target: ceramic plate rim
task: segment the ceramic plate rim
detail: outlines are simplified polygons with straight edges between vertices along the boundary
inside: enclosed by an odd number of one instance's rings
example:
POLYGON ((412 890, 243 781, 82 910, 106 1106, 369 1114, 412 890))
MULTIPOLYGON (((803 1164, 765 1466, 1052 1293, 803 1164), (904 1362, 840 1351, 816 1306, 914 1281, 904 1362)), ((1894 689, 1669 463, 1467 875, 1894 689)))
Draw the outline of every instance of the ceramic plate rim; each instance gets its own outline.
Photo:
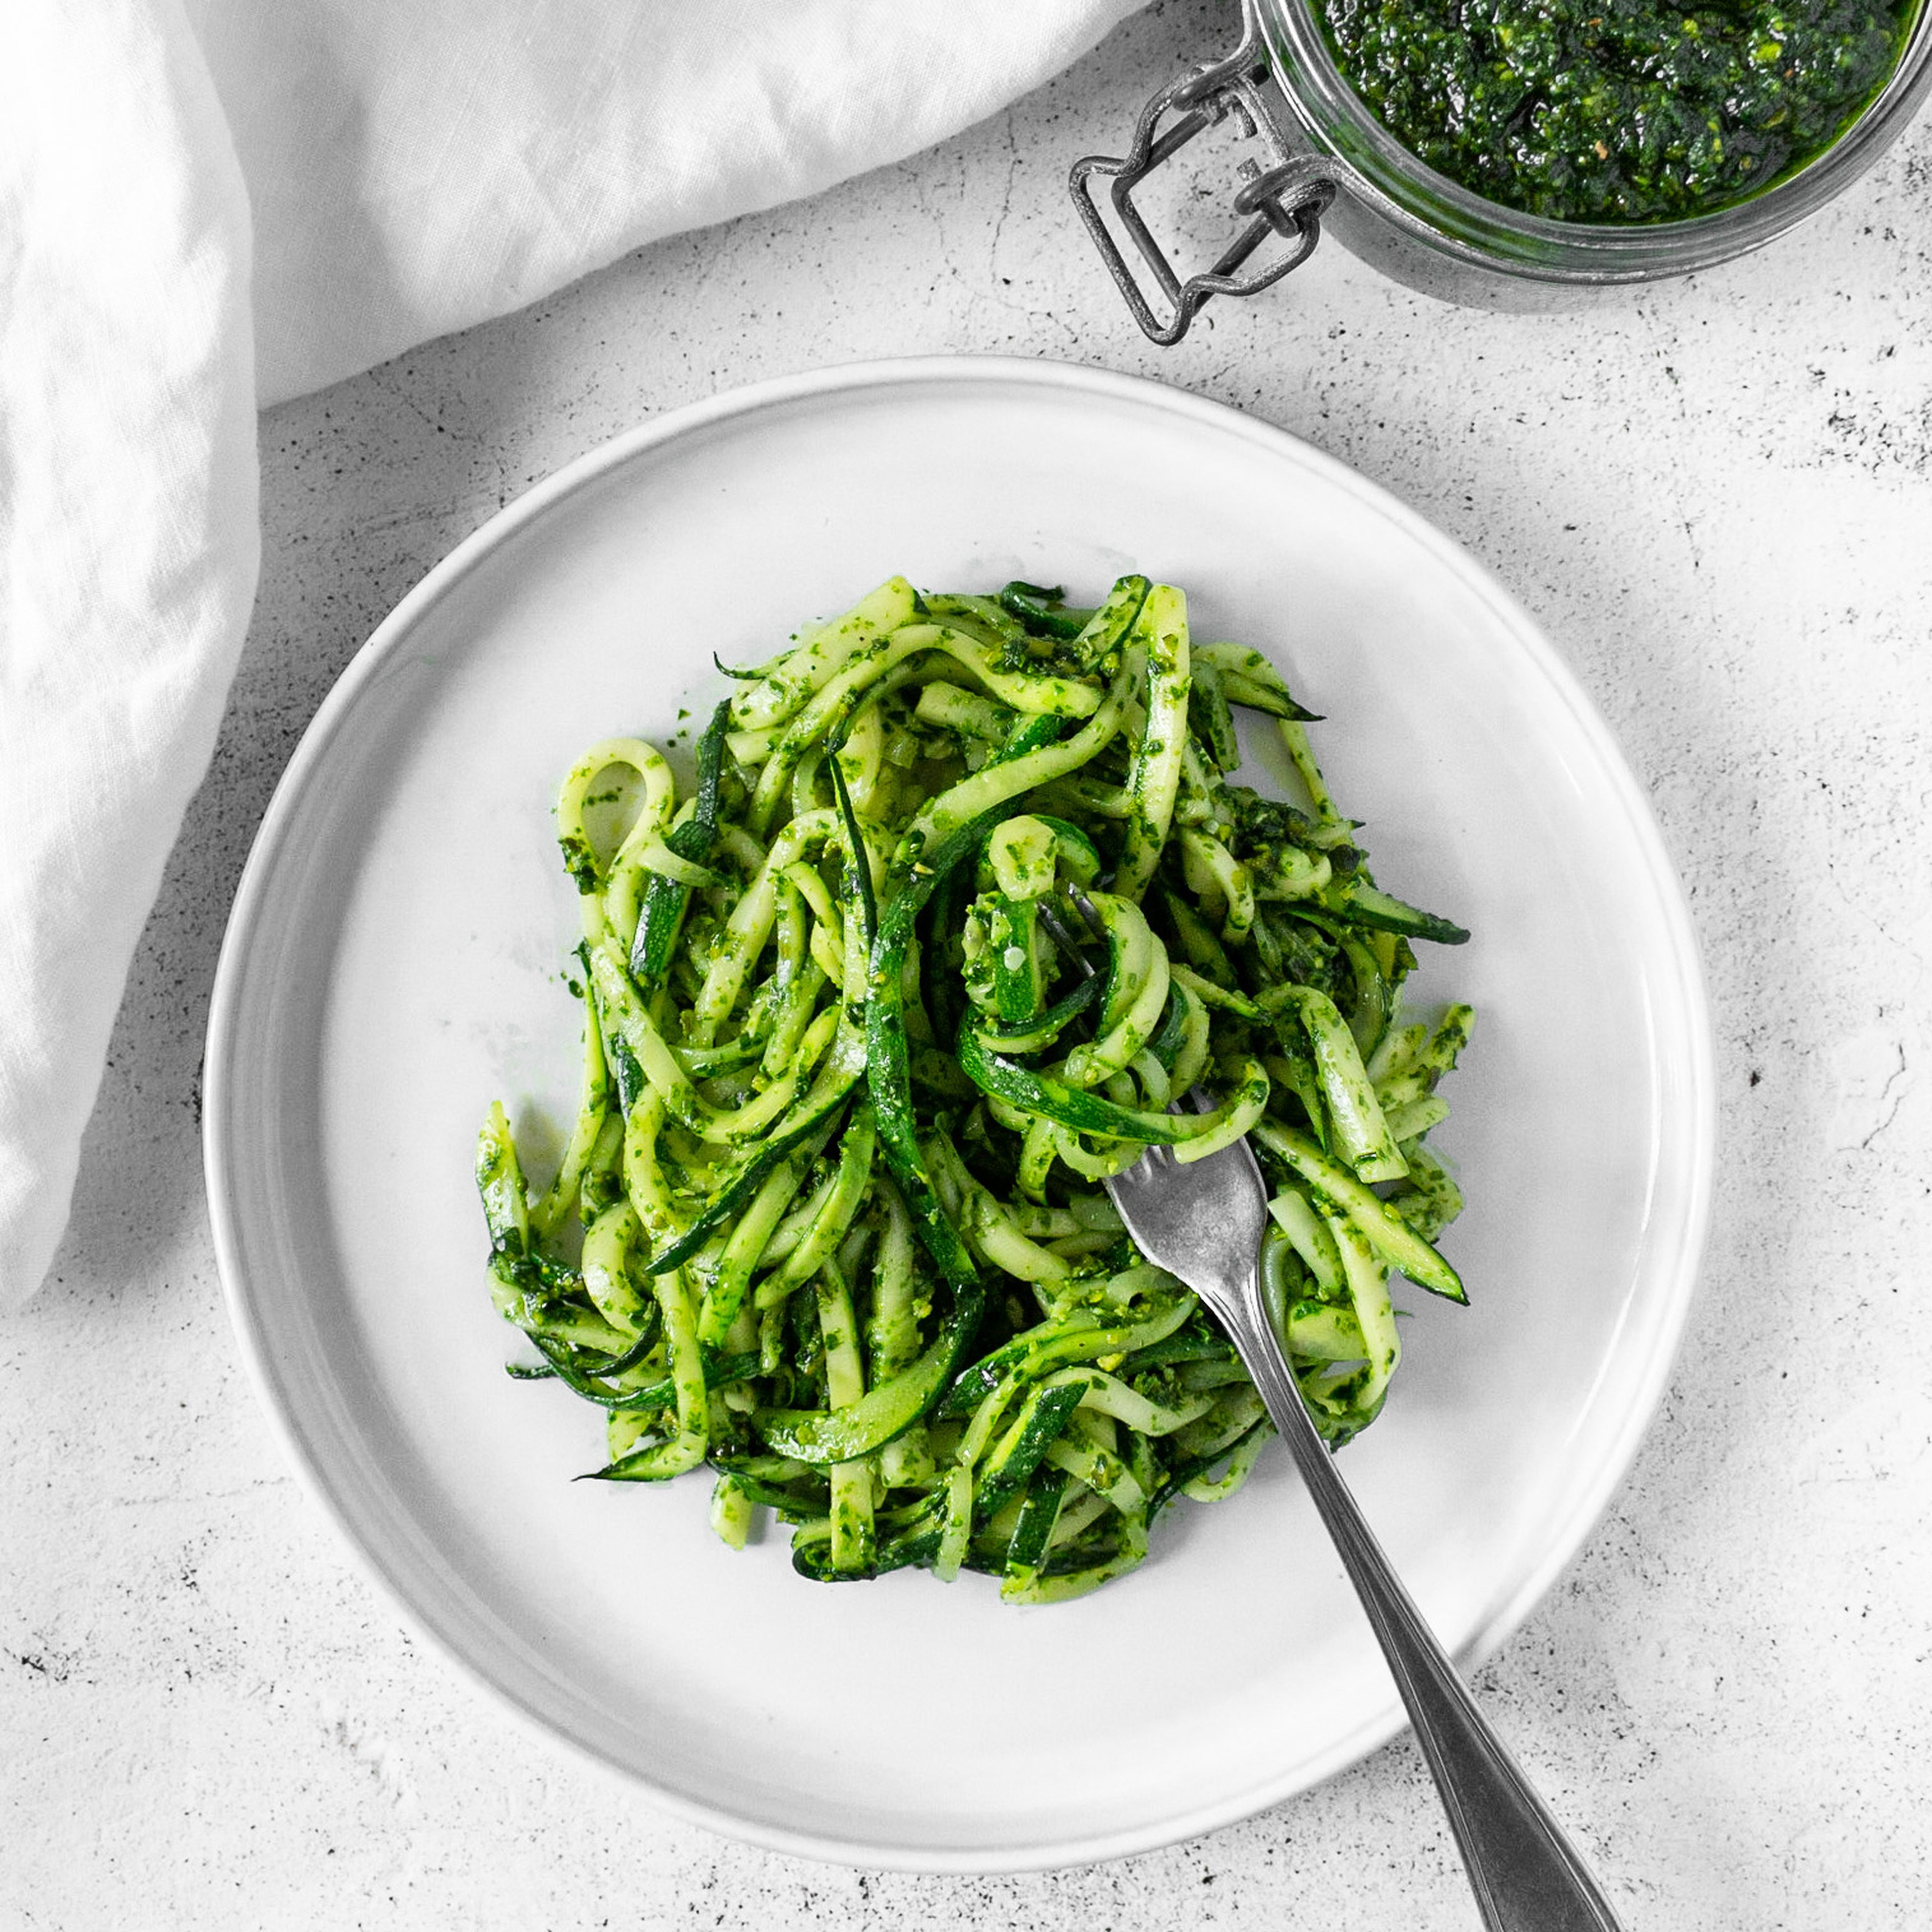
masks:
POLYGON ((955 1846, 884 1844, 778 1826, 694 1800, 604 1755, 487 1674, 392 1577, 382 1555, 332 1486, 327 1468, 298 1431, 242 1267, 228 1130, 232 1065, 246 976, 272 874, 314 775, 368 685, 434 605, 524 527, 607 474, 728 419, 867 389, 982 383, 1040 385, 1160 412, 1249 441, 1349 496, 1419 546, 1480 602, 1527 664, 1552 688, 1618 802, 1666 937, 1675 998, 1690 1047, 1674 1123, 1684 1137, 1681 1240, 1656 1270, 1663 1280, 1646 1355, 1631 1377, 1632 1397, 1588 1484, 1519 1582, 1458 1653, 1466 1670, 1489 1656, 1520 1627, 1590 1536, 1628 1473, 1661 1400, 1688 1318, 1708 1228, 1716 1139, 1714 1054, 1700 951, 1682 888, 1648 802, 1597 706, 1528 610, 1469 553, 1394 495, 1290 432, 1169 384, 1083 364, 1003 356, 953 356, 862 361, 772 378, 663 412, 575 458, 511 500, 455 546, 407 592, 348 662, 318 707, 278 782, 250 848, 218 959, 203 1060, 205 1178, 218 1270, 242 1362, 285 1456, 364 1574, 442 1664, 548 1745, 597 1766, 674 1816, 766 1849, 837 1863, 931 1873, 982 1874, 1056 1868, 1151 1850, 1238 1821, 1316 1786, 1370 1754, 1405 1727, 1399 1707, 1375 1712, 1319 1756, 1213 1804, 1126 1828, 980 1853, 955 1846))

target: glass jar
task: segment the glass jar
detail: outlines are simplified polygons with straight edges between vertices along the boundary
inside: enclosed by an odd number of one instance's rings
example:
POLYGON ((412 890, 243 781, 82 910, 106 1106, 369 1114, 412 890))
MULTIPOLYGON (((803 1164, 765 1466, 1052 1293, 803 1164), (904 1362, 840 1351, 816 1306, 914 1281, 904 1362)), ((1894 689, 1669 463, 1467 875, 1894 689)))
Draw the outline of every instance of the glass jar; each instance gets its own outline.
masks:
POLYGON ((1762 246, 1815 212, 1862 173, 1901 132, 1932 86, 1932 0, 1922 0, 1899 62, 1885 86, 1832 146, 1795 172, 1741 202, 1688 219, 1612 226, 1561 221, 1518 212, 1486 200, 1424 165, 1395 140, 1348 86, 1331 55, 1316 0, 1243 0, 1244 35, 1232 53, 1194 68, 1148 102, 1126 158, 1090 156, 1075 164, 1070 184, 1083 218, 1142 329, 1158 343, 1178 341, 1204 302, 1216 294, 1249 295, 1273 284, 1307 259, 1324 226, 1353 252, 1397 280, 1446 299, 1486 306, 1532 307, 1580 299, 1595 288, 1692 272, 1762 246), (1132 201, 1133 188, 1198 134, 1232 117, 1240 134, 1254 136, 1264 159, 1244 160, 1233 207, 1246 224, 1210 270, 1181 280, 1132 201), (1144 287, 1120 236, 1124 236, 1166 304, 1163 317, 1144 287), (1112 227, 1095 197, 1096 180, 1111 180, 1112 227))

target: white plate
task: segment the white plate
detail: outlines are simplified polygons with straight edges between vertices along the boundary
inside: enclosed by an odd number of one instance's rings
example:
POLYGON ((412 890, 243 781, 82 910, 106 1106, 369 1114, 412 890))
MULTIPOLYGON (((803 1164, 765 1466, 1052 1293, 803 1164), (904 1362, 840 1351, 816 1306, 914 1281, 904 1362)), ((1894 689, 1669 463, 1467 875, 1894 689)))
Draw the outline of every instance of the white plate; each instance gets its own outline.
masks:
POLYGON ((1346 1474, 1437 1631, 1466 1660, 1499 1644, 1577 1549, 1627 1468, 1664 1383, 1706 1223, 1713 1144, 1711 1064, 1701 979, 1685 909, 1646 807, 1599 718, 1526 616, 1467 556, 1385 494, 1283 433, 1155 384, 1052 364, 986 359, 889 363, 770 383, 654 421, 533 488, 455 551, 387 620, 323 704, 274 796, 244 879, 220 962, 208 1051, 206 1160, 217 1246, 243 1352, 308 1484, 412 1624, 509 1706, 693 1819, 785 1850, 916 1868, 988 1870, 1118 1856, 1204 1830, 1286 1797, 1363 1756, 1400 1726, 1393 1686, 1312 1515, 1279 1454, 1232 1503, 1171 1511, 1141 1572, 1088 1600, 1040 1611, 1002 1607, 990 1580, 902 1573, 860 1588, 814 1586, 790 1572, 781 1534, 736 1556, 710 1537, 702 1477, 655 1490, 570 1483, 601 1461, 599 1418, 565 1392, 505 1378, 518 1346, 488 1304, 470 1150, 486 1103, 502 1096, 529 1128, 573 1107, 579 1009, 560 984, 575 910, 551 838, 554 787, 584 746, 618 730, 663 736, 718 686, 710 658, 753 659, 896 571, 935 588, 1063 580, 1089 598, 1130 566, 1186 588, 1196 632, 1262 646, 1328 720, 1314 735, 1340 800, 1363 817, 1379 878, 1474 929, 1465 949, 1427 948, 1418 997, 1472 998, 1481 1018, 1438 1142, 1460 1167, 1472 1204, 1448 1243, 1472 1294, 1466 1311, 1409 1292, 1406 1361, 1385 1418, 1344 1456, 1346 1474))

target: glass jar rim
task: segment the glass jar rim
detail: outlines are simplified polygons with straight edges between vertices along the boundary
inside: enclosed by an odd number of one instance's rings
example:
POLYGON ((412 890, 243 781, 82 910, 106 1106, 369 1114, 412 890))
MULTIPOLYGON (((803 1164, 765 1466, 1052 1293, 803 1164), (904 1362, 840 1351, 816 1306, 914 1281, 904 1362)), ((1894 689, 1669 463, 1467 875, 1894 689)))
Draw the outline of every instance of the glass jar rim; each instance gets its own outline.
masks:
POLYGON ((1303 138, 1339 165, 1340 185, 1398 227, 1443 254, 1529 278, 1558 282, 1614 283, 1690 272, 1760 247, 1822 207, 1863 172, 1889 146, 1932 88, 1932 0, 1920 0, 1901 55, 1886 82, 1835 142, 1800 169, 1742 200, 1703 214, 1673 220, 1618 225, 1563 221, 1523 212, 1483 197, 1427 166, 1394 138, 1358 97, 1337 68, 1319 19, 1318 0, 1258 0, 1259 22, 1280 90, 1303 138))

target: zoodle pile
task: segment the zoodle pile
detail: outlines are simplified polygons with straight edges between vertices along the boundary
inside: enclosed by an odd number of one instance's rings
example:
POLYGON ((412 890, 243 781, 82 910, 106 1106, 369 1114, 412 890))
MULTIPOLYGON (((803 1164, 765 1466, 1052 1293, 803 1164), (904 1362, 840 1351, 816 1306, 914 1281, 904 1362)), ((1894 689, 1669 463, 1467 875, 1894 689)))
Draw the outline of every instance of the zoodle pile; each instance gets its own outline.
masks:
POLYGON ((1456 944, 1467 934, 1378 889, 1310 752, 1305 712, 1259 652, 1190 640, 1182 592, 1129 575, 1091 610, 1019 582, 994 596, 922 595, 896 578, 739 682, 698 742, 696 783, 682 797, 660 752, 630 737, 594 745, 567 776, 556 809, 560 842, 582 908, 583 1100, 555 1179, 531 1191, 502 1106, 490 1110, 477 1154, 496 1305, 542 1356, 512 1375, 556 1379, 607 1413, 608 1481, 662 1480, 710 1466, 716 1532, 742 1547, 760 1505, 792 1526, 794 1568, 819 1580, 869 1577, 905 1566, 996 1574, 1006 1600, 1038 1604, 1082 1594, 1142 1561, 1154 1519, 1177 1496, 1216 1500, 1240 1486, 1271 1432, 1260 1398, 1226 1338, 1190 1291, 1133 1249, 1103 1184, 1158 1142, 1185 1162, 1247 1136, 1272 1191, 1262 1274, 1271 1313, 1317 1426, 1339 1446, 1379 1413, 1400 1354, 1389 1275, 1461 1301, 1462 1284, 1432 1244, 1462 1199, 1424 1138, 1447 1112, 1435 1090, 1469 1033, 1467 1006, 1414 1024, 1397 1008, 1417 938, 1456 944), (1274 721, 1307 797, 1296 807, 1234 783, 1237 710, 1274 721))

